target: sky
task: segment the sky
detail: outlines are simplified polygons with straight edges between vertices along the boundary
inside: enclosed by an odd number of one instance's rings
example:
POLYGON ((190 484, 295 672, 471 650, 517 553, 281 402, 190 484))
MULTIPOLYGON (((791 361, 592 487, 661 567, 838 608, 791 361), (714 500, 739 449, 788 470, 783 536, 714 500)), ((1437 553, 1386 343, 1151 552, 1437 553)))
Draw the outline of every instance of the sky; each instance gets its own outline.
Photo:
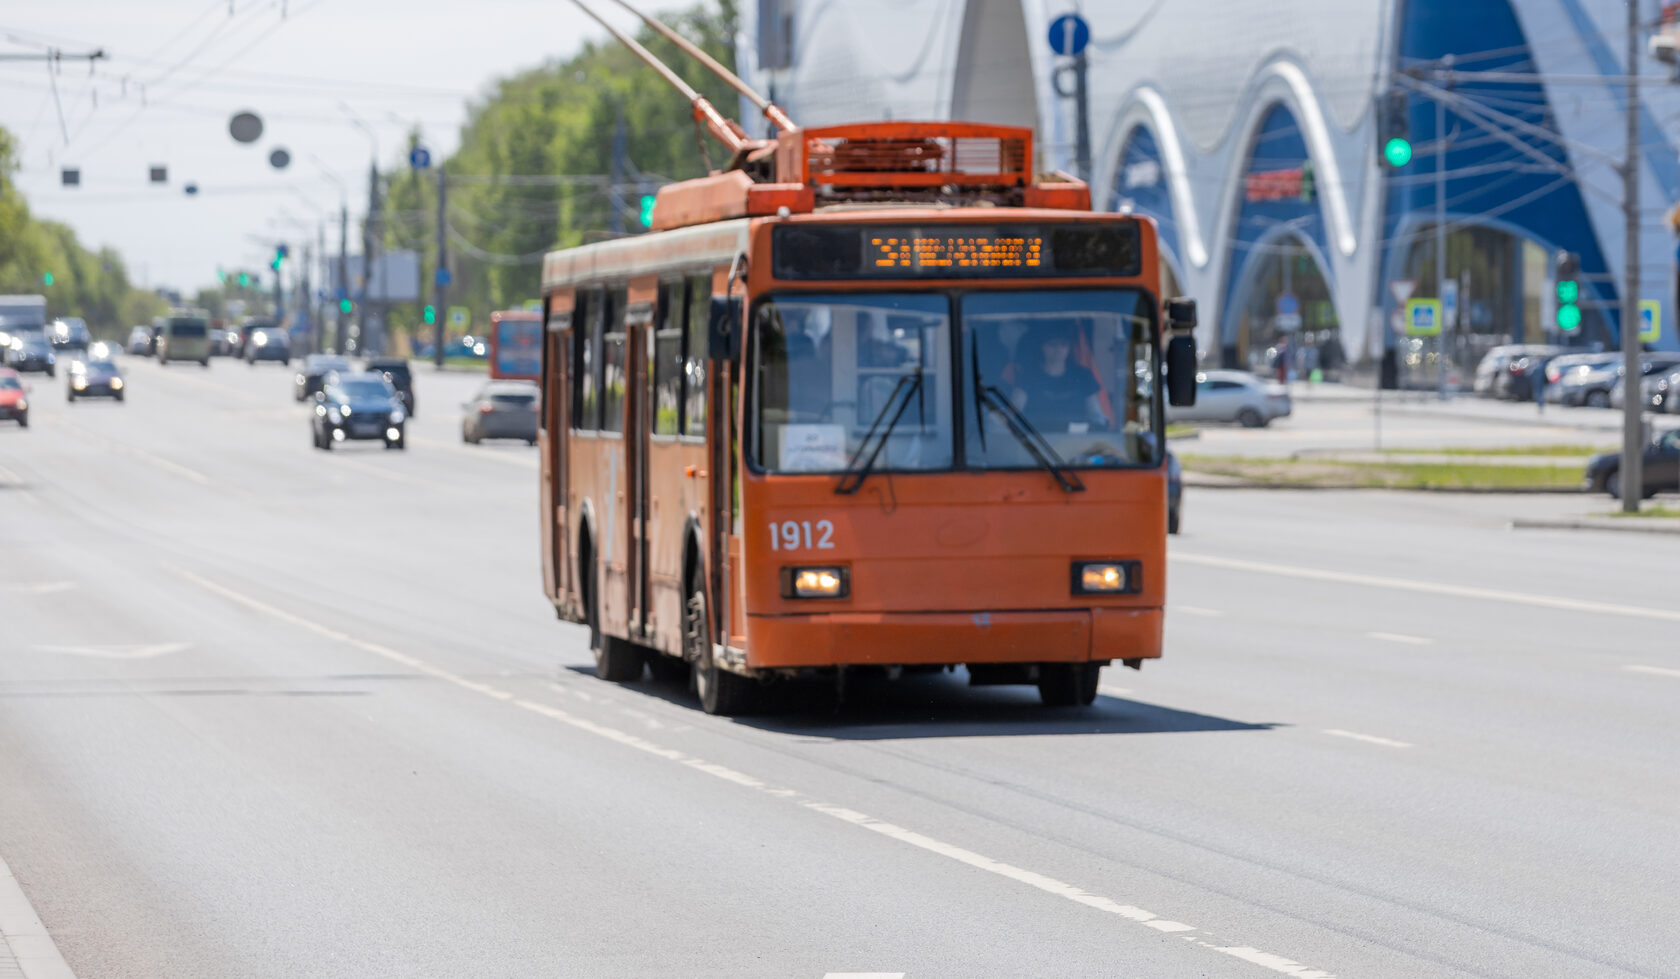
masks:
MULTIPOLYGON (((53 0, 0 1, 0 55, 39 53, 55 47, 67 54, 56 74, 43 63, 0 61, 0 124, 19 138, 21 170, 15 180, 36 215, 68 223, 87 247, 113 246, 123 255, 136 284, 192 290, 215 283, 216 268, 264 268, 276 240, 288 240, 295 255, 327 220, 328 249, 335 249, 342 184, 351 211, 351 251, 357 251, 359 219, 366 209, 369 162, 375 148, 385 169, 406 160, 406 133, 417 124, 435 158, 454 152, 470 101, 481 96, 496 78, 573 54, 586 39, 605 39, 605 32, 567 0, 409 0, 53 0), (229 135, 229 118, 244 110, 262 117, 265 132, 252 144, 239 144, 229 135), (61 188, 60 168, 80 167, 80 188, 61 188), (67 55, 97 49, 108 56, 90 68, 67 55), (288 149, 292 163, 283 171, 269 165, 274 148, 288 149), (148 168, 168 166, 168 186, 149 184, 148 168), (201 188, 196 198, 183 193, 189 181, 201 188)), ((608 0, 594 0, 594 6, 614 24, 629 28, 634 18, 608 0)))

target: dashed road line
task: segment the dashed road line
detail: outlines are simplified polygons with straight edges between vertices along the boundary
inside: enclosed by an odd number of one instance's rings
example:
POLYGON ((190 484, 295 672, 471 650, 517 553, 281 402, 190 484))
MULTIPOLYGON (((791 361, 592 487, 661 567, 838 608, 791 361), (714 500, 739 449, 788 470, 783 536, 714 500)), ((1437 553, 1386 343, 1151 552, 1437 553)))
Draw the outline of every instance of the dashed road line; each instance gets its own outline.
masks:
POLYGON ((1680 622, 1680 611, 1501 590, 1340 571, 1336 571, 1206 555, 1190 554, 1174 551, 1171 560, 1190 564, 1321 581, 1463 598, 1496 601, 1561 610, 1680 622))
POLYGON ((1222 618, 1227 614, 1219 610, 1202 607, 1187 605, 1174 604, 1167 607, 1169 612, 1180 612, 1192 616, 1208 618, 1222 618))
POLYGON ((433 665, 411 655, 351 635, 254 598, 181 568, 171 567, 174 572, 202 588, 252 610, 455 685, 611 741, 825 815, 879 835, 1063 899, 1164 933, 1184 933, 1198 945, 1301 979, 1335 979, 1333 974, 1246 946, 1228 946, 1198 938, 1207 933, 1196 927, 1083 889, 1076 886, 877 819, 859 811, 818 800, 793 789, 770 785, 754 776, 657 743, 630 732, 585 718, 554 706, 522 698, 510 692, 433 665))
POLYGON ((1413 635, 1374 631, 1365 633, 1367 638, 1396 643, 1422 646, 1433 645, 1435 641, 1429 638, 1413 635))
POLYGON ((822 979, 903 979, 905 972, 872 972, 868 973, 852 972, 827 972, 822 979))
POLYGON ((164 457, 123 442, 108 438, 76 424, 57 419, 52 424, 72 430, 88 440, 102 446, 107 450, 139 460, 166 472, 185 478, 200 485, 210 485, 211 479, 203 473, 164 457))
POLYGON ((55 582, 17 583, 0 583, 0 593, 18 593, 30 595, 42 595, 58 593, 73 590, 77 587, 77 583, 70 581, 59 581, 55 582))
POLYGON ((16 878, 4 860, 0 858, 0 954, 9 950, 9 956, 0 955, 0 960, 9 957, 15 961, 23 979, 75 979, 74 974, 22 890, 16 878))
POLYGON ((1638 673, 1676 678, 1680 678, 1680 669, 1638 665, 1627 665, 1622 668, 1624 671, 1638 673))
POLYGON ((1414 747, 1412 743, 1339 729, 1323 729, 1322 734, 1339 737, 1392 748, 1405 748, 1414 747))

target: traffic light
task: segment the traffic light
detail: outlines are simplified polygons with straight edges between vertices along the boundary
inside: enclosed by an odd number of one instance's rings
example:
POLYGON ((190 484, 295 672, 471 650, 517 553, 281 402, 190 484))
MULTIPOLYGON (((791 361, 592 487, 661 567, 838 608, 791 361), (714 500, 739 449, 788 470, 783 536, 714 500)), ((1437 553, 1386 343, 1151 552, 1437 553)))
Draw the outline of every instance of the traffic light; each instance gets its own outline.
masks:
POLYGON ((653 217, 654 204, 656 199, 654 195, 643 195, 640 200, 640 223, 645 228, 651 228, 653 217))
POLYGON ((437 320, 435 306, 428 304, 423 308, 423 320, 426 325, 434 325, 437 320))
POLYGON ((220 283, 225 283, 227 280, 227 275, 225 271, 221 266, 217 266, 216 271, 216 277, 220 283))
POLYGON ((45 271, 42 277, 44 286, 52 286, 54 283, 54 274, 50 271, 45 271))
POLYGON ((1574 252, 1560 251, 1556 255, 1555 292, 1557 300, 1556 323, 1559 329, 1565 332, 1572 332, 1580 326, 1582 315, 1579 304, 1580 295, 1579 272, 1579 256, 1574 252))
POLYGON ((340 312, 347 315, 353 311, 353 303, 350 299, 346 298, 340 300, 339 305, 340 312))
POLYGON ((1413 157, 1406 92, 1394 91, 1381 96, 1378 103, 1377 134, 1378 145, 1383 158, 1388 165, 1397 168, 1407 165, 1413 157))
POLYGON ((271 268, 277 272, 281 270, 284 261, 288 256, 288 249, 286 245, 281 244, 276 247, 274 256, 271 262, 271 268))
POLYGON ((248 288, 252 282, 249 274, 245 272, 240 272, 238 279, 240 287, 248 288))

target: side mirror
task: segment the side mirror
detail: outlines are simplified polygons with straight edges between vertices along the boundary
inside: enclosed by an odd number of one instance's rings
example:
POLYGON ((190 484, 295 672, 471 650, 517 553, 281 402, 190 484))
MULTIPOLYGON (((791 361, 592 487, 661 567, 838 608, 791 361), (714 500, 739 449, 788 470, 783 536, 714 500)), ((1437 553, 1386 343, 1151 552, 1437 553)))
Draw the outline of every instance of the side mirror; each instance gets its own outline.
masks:
POLYGON ((1195 300, 1175 297, 1166 303, 1167 325, 1170 332, 1165 361, 1168 399, 1170 405, 1177 407, 1192 407, 1196 401, 1197 354, 1193 332, 1197 319, 1195 300))
POLYGON ((742 314, 742 300, 736 296, 712 296, 710 303, 708 326, 708 357, 713 360, 736 361, 740 355, 740 329, 742 314))

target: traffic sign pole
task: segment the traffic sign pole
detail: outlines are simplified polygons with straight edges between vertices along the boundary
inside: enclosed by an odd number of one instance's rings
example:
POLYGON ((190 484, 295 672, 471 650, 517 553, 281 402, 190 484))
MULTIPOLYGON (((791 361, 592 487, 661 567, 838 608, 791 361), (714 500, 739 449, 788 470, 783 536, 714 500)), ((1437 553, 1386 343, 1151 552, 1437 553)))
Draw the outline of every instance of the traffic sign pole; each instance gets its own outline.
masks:
POLYGON ((1058 16, 1051 24, 1048 33, 1050 47, 1056 54, 1073 59, 1071 63, 1057 70, 1053 77, 1053 84, 1058 96, 1074 99, 1076 119, 1076 152, 1075 169, 1079 178, 1088 184, 1092 180, 1088 96, 1088 60, 1085 52, 1090 40, 1090 28, 1088 23, 1075 12, 1058 16), (1061 79, 1063 71, 1071 71, 1073 75, 1074 89, 1071 93, 1062 90, 1061 79))

